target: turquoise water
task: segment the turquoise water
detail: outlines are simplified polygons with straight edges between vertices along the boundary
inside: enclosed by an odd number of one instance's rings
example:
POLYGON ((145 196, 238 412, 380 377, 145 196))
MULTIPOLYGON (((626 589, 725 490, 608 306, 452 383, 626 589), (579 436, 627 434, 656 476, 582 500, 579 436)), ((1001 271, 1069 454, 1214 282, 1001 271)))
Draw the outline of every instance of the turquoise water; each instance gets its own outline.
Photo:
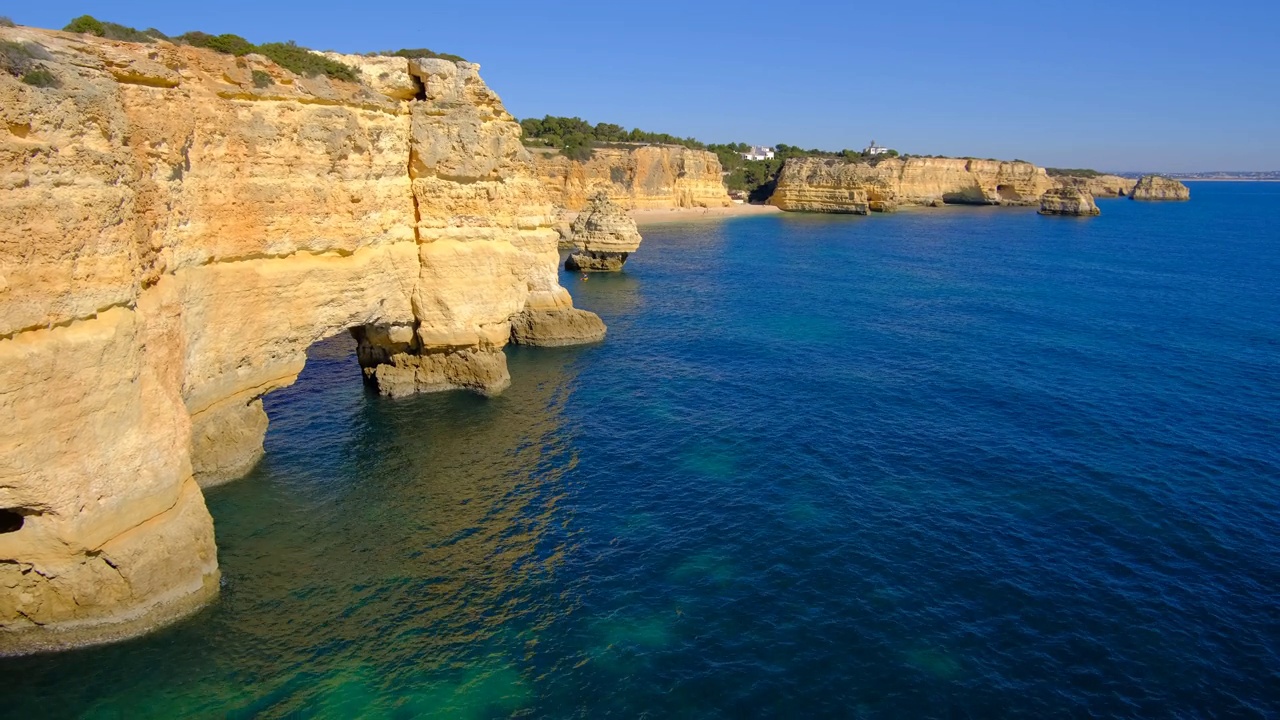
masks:
POLYGON ((639 717, 1162 717, 1280 717, 1280 184, 1195 184, 1189 205, 1103 201, 1100 219, 1043 218, 1027 210, 952 208, 864 218, 789 215, 646 229, 645 245, 618 277, 562 278, 581 306, 601 313, 611 329, 607 343, 582 349, 509 350, 513 387, 492 401, 457 392, 390 401, 364 394, 348 338, 318 344, 296 386, 268 397, 267 459, 247 478, 209 493, 226 583, 218 603, 187 622, 144 639, 62 655, 1 660, 0 715, 15 717, 639 717))

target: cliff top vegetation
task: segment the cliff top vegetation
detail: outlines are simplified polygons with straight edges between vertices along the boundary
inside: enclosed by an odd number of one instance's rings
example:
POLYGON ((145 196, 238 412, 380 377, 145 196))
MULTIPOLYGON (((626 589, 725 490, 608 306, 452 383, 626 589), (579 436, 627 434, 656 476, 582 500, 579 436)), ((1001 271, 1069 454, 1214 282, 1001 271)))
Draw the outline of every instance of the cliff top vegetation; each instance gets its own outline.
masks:
POLYGON ((211 35, 200 31, 191 31, 172 37, 154 28, 141 31, 127 26, 99 20, 88 14, 73 19, 63 30, 69 32, 84 33, 115 40, 148 43, 162 40, 203 48, 230 55, 239 56, 255 53, 263 55, 286 69, 303 76, 325 75, 332 78, 353 82, 360 80, 357 71, 348 65, 329 59, 291 41, 266 43, 256 45, 241 36, 230 34, 211 35))
POLYGON ((454 62, 465 62, 464 57, 449 53, 440 53, 424 48, 419 48, 415 49, 403 49, 392 51, 384 51, 380 53, 367 53, 366 56, 376 56, 380 55, 387 56, 421 59, 442 59, 454 62))
POLYGON ((1065 168, 1046 168, 1047 175, 1054 177, 1074 177, 1091 178, 1099 176, 1103 174, 1093 169, 1065 168))
POLYGON ((775 157, 767 160, 747 160, 742 156, 752 147, 745 143, 707 144, 694 138, 647 131, 636 128, 629 130, 620 125, 602 122, 593 125, 579 117, 546 116, 542 118, 527 118, 521 121, 525 145, 555 148, 571 159, 585 161, 592 157, 594 148, 605 145, 650 144, 674 145, 716 153, 725 174, 728 188, 747 192, 753 199, 765 199, 785 159, 793 157, 815 157, 840 158, 853 162, 865 162, 874 165, 885 159, 900 155, 896 150, 874 155, 855 150, 829 151, 782 144, 775 146, 775 157))
POLYGON ((572 159, 583 161, 591 158, 594 147, 601 144, 658 144, 677 145, 700 150, 708 149, 707 145, 693 138, 683 138, 664 133, 656 133, 633 129, 629 131, 619 125, 604 122, 593 125, 577 117, 561 117, 548 115, 541 119, 529 118, 520 121, 523 132, 523 141, 530 146, 556 148, 572 159))

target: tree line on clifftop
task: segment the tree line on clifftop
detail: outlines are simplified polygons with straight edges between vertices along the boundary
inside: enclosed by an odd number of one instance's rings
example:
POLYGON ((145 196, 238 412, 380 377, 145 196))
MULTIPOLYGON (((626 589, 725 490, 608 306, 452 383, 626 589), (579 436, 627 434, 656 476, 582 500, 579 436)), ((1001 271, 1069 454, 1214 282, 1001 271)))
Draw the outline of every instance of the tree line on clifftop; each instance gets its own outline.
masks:
MULTIPOLYGON (((233 34, 212 35, 199 31, 191 31, 175 36, 169 36, 154 27, 143 30, 97 19, 89 15, 83 15, 72 20, 63 31, 89 34, 108 39, 131 42, 150 43, 160 40, 202 48, 238 57, 254 53, 263 55, 278 65, 299 75, 310 77, 321 75, 350 82, 359 82, 359 75, 356 69, 344 63, 329 59, 291 41, 255 44, 240 36, 233 34)), ((410 58, 439 58, 455 62, 464 60, 459 56, 447 53, 438 53, 425 48, 417 48, 366 54, 370 56, 386 55, 410 58)), ((270 79, 264 72, 261 77, 255 72, 254 84, 262 88, 270 79)))
POLYGON ((874 165, 885 159, 900 156, 896 150, 874 155, 851 149, 829 151, 782 144, 776 144, 774 159, 749 160, 742 156, 752 149, 747 143, 704 143, 696 139, 634 129, 628 130, 620 125, 604 122, 593 125, 578 117, 547 116, 540 118, 527 118, 520 121, 525 145, 554 148, 571 159, 584 162, 591 158, 596 147, 604 145, 674 145, 715 153, 725 173, 725 181, 729 191, 743 191, 754 201, 764 201, 771 193, 782 166, 787 158, 806 157, 840 158, 853 162, 864 162, 874 165))

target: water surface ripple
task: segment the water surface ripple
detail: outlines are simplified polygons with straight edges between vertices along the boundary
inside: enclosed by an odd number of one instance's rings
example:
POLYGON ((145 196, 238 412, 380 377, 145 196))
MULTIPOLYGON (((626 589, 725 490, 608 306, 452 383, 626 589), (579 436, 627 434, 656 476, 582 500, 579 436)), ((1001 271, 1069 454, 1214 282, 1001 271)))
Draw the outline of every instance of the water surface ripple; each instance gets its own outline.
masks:
POLYGON ((581 306, 600 312, 611 329, 606 344, 570 350, 509 350, 513 387, 492 401, 457 393, 388 401, 363 393, 348 338, 316 345, 297 385, 268 397, 267 459, 246 479, 209 493, 226 585, 218 603, 187 622, 144 639, 71 654, 4 660, 1 715, 16 717, 696 717, 1280 717, 1280 220, 1280 185, 1200 183, 1190 204, 1101 203, 1103 217, 1082 221, 997 209, 946 209, 867 218, 788 216, 652 227, 622 276, 563 277, 581 306))

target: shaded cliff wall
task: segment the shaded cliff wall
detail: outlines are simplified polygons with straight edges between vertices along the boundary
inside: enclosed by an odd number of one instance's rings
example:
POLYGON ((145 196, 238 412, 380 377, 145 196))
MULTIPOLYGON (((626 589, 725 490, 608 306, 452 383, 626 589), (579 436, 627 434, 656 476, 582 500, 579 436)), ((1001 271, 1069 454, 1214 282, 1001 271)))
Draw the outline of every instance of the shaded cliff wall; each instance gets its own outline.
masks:
POLYGON ((534 151, 537 174, 553 202, 559 207, 574 211, 583 209, 592 195, 600 191, 606 192, 610 200, 627 209, 651 209, 725 207, 732 204, 723 180, 720 162, 714 153, 677 146, 645 146, 634 148, 603 147, 595 149, 593 157, 585 162, 573 161, 555 151, 534 151))
POLYGON ((1058 185, 1043 169, 1029 163, 936 158, 887 159, 875 165, 820 158, 795 158, 787 160, 779 176, 776 189, 769 202, 785 210, 804 210, 834 212, 866 212, 870 210, 888 210, 899 205, 972 204, 1001 205, 1036 205, 1044 191, 1058 185))
POLYGON ((556 279, 557 252, 549 202, 519 141, 519 127, 470 64, 381 58, 359 60, 367 85, 298 77, 259 56, 232 57, 166 43, 138 45, 26 28, 0 28, 0 39, 26 44, 58 80, 58 87, 33 88, 0 71, 0 385, 0 653, 132 635, 190 611, 217 592, 218 572, 212 524, 199 486, 239 476, 259 458, 266 424, 261 395, 295 381, 311 342, 351 329, 361 338, 362 362, 373 381, 387 367, 385 392, 466 387, 496 392, 508 381, 502 352, 514 319, 583 318, 556 279), (254 70, 268 73, 271 83, 254 82, 254 70))

